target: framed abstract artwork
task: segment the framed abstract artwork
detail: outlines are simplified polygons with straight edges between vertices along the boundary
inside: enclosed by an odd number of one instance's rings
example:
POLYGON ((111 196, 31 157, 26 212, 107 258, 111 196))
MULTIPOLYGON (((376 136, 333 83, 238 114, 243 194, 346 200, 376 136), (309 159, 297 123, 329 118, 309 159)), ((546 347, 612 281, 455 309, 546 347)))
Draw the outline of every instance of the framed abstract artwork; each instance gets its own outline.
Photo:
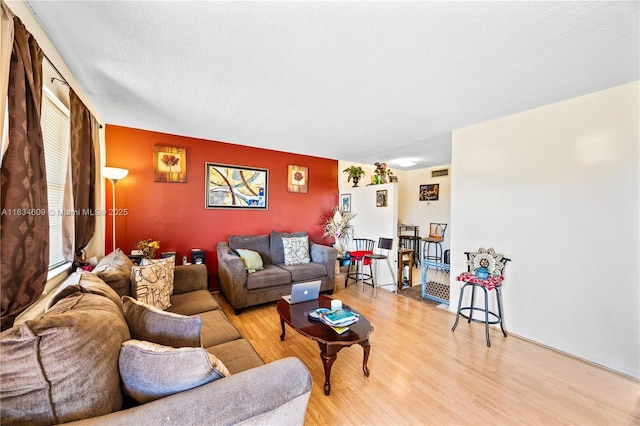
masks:
POLYGON ((288 165, 288 192, 303 193, 308 193, 308 167, 302 166, 292 165, 288 165))
POLYGON ((437 201, 439 198, 439 184, 426 184, 424 185, 420 185, 419 196, 419 201, 437 201))
POLYGON ((265 211, 268 207, 268 169, 212 163, 206 162, 205 167, 205 208, 255 209, 265 211))
POLYGON ((186 148, 171 147, 156 145, 153 148, 153 155, 154 177, 155 182, 185 183, 187 180, 186 148))

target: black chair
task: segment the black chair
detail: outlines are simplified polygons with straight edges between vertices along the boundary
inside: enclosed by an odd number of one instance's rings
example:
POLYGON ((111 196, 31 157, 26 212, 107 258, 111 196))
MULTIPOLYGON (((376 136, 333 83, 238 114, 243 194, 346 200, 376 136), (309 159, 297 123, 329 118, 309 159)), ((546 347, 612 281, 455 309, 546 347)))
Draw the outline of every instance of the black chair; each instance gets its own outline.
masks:
POLYGON ((429 237, 422 238, 423 244, 423 260, 436 262, 441 264, 443 260, 443 252, 441 242, 443 241, 445 232, 448 224, 440 223, 430 223, 429 230, 429 237), (434 254, 431 254, 431 248, 434 247, 434 254))
MULTIPOLYGON (((382 260, 386 260, 391 276, 394 280, 393 287, 397 295, 397 286, 395 283, 395 279, 394 272, 389 260, 389 252, 393 247, 393 239, 387 238, 379 238, 378 243, 378 249, 385 253, 374 253, 365 255, 365 261, 367 258, 371 262, 376 260, 375 266, 377 266, 377 261, 382 260)), ((373 272, 374 268, 371 269, 372 275, 372 279, 374 290, 374 297, 377 297, 377 284, 373 272)), ((363 291, 364 289, 364 283, 363 285, 363 291)))
POLYGON ((349 251, 350 259, 345 281, 345 289, 347 286, 350 278, 356 281, 362 280, 364 285, 364 281, 368 281, 373 286, 373 276, 371 266, 371 259, 365 259, 365 255, 373 253, 374 245, 375 244, 374 240, 361 238, 354 238, 353 241, 357 250, 349 251), (367 275, 364 271, 364 266, 369 266, 369 272, 367 275), (351 266, 356 266, 355 272, 351 272, 351 266))
POLYGON ((507 338, 507 333, 504 327, 502 309, 502 302, 501 289, 505 265, 510 259, 495 253, 493 247, 487 250, 481 248, 476 252, 465 252, 467 259, 467 266, 468 272, 460 275, 457 279, 465 283, 461 289, 455 323, 452 328, 452 333, 456 329, 460 316, 467 318, 469 322, 485 322, 487 347, 490 347, 489 325, 495 324, 499 324, 503 335, 507 338), (474 303, 475 301, 475 288, 480 288, 484 291, 485 300, 484 307, 476 307, 474 303), (489 293, 495 289, 497 309, 497 313, 489 310, 488 303, 489 293), (465 289, 471 287, 471 300, 469 305, 462 306, 465 289), (480 268, 485 268, 489 278, 484 279, 476 273, 480 268), (474 310, 484 313, 484 319, 478 319, 473 317, 474 310))

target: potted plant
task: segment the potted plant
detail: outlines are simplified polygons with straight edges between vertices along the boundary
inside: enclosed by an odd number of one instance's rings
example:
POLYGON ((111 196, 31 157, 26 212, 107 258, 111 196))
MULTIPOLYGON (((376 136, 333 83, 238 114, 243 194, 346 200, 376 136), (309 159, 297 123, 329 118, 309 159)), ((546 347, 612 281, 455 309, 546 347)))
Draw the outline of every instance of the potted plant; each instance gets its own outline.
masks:
POLYGON ((324 232, 323 237, 329 236, 334 238, 335 243, 334 246, 340 255, 342 255, 346 249, 350 234, 353 235, 353 225, 351 222, 356 215, 356 213, 346 212, 339 206, 335 206, 332 210, 332 216, 325 217, 325 222, 323 225, 324 232))
POLYGON ((350 167, 346 168, 343 172, 348 174, 348 176, 347 181, 350 182, 352 178, 354 183, 353 187, 357 187, 360 179, 366 174, 362 168, 363 167, 351 165, 350 167))

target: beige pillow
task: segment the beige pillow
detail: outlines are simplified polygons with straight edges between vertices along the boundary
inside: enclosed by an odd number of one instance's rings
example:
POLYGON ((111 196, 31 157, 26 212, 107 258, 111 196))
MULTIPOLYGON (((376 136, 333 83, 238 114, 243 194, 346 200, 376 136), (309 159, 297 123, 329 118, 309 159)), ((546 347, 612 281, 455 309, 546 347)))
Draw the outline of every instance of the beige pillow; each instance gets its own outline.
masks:
POLYGON ((149 305, 152 305, 160 309, 164 310, 171 306, 170 299, 173 292, 175 257, 162 259, 147 265, 133 266, 131 272, 131 279, 132 287, 135 291, 137 299, 149 305))
POLYGON ((130 339, 129 329, 119 308, 107 296, 77 291, 60 300, 46 313, 36 320, 29 320, 2 332, 0 340, 0 416, 3 425, 20 424, 38 425, 63 423, 107 414, 122 409, 122 393, 118 368, 119 351, 123 342, 130 339))
POLYGON ((236 251, 243 261, 247 270, 248 271, 253 272, 264 269, 263 261, 259 253, 255 251, 246 249, 236 249, 236 251))
POLYGON ((115 290, 119 297, 126 295, 131 295, 131 284, 130 277, 133 264, 129 258, 119 249, 116 249, 98 263, 92 272, 115 290))
POLYGON ((127 296, 123 296, 122 300, 124 307, 124 315, 129 327, 132 339, 143 340, 163 345, 175 347, 201 347, 201 335, 202 319, 197 316, 188 316, 167 312, 127 296))
POLYGON ((119 366, 124 393, 139 402, 144 403, 193 388, 230 375, 227 369, 220 360, 202 348, 175 348, 137 340, 130 340, 123 343, 120 351, 119 366))

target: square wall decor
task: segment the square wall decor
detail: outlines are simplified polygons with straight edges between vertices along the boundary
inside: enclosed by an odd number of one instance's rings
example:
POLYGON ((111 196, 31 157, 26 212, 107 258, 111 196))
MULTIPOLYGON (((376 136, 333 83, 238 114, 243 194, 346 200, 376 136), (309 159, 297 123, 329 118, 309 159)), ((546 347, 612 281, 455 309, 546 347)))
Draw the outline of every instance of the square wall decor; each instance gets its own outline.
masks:
POLYGON ((153 153, 154 181, 158 182, 183 183, 187 182, 186 148, 171 147, 155 145, 153 153))
POLYGON ((308 193, 308 167, 302 166, 292 165, 288 165, 288 192, 304 193, 308 193))

